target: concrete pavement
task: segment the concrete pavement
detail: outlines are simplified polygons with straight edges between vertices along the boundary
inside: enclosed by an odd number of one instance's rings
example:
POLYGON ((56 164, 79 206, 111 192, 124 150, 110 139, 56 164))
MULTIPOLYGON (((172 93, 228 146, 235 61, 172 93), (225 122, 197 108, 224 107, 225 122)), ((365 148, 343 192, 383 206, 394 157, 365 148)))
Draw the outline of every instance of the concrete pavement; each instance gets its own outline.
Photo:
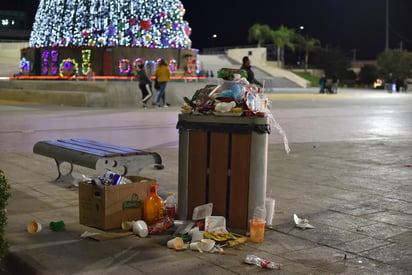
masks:
MULTIPOLYGON (((81 232, 98 230, 78 224, 78 192, 68 184, 57 184, 52 182, 56 172, 53 160, 31 153, 32 147, 36 141, 44 139, 79 137, 96 139, 115 144, 148 149, 161 153, 166 169, 159 171, 147 166, 140 175, 157 179, 163 192, 177 191, 178 133, 175 128, 179 108, 151 109, 106 109, 12 104, 0 106, 0 153, 0 166, 12 186, 12 197, 9 202, 7 236, 11 252, 7 262, 12 274, 156 274, 177 273, 186 274, 194 272, 201 274, 250 274, 266 272, 256 266, 250 266, 243 263, 245 256, 251 254, 283 264, 284 270, 270 272, 282 274, 410 274, 412 270, 412 199, 411 195, 412 165, 412 94, 365 93, 361 91, 343 91, 337 95, 313 95, 309 98, 292 95, 272 95, 272 112, 287 134, 292 152, 289 156, 285 154, 280 135, 274 130, 269 138, 268 187, 276 201, 275 227, 265 232, 265 243, 259 244, 248 242, 242 251, 227 249, 239 256, 200 253, 192 251, 175 251, 165 248, 170 234, 155 235, 145 239, 134 236, 100 242, 80 238, 81 232), (67 226, 65 232, 52 232, 47 228, 35 235, 30 235, 24 230, 27 222, 34 219, 46 225, 51 221, 64 220, 67 226), (291 216, 295 213, 309 220, 315 229, 302 230, 295 227, 291 216)), ((74 175, 94 175, 95 171, 75 166, 74 175)))

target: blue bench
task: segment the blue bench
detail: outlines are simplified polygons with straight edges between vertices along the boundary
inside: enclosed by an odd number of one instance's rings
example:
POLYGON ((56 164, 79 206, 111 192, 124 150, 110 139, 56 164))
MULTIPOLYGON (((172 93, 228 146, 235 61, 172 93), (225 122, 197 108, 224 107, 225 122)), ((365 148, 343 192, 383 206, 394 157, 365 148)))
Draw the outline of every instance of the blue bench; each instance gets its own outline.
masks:
POLYGON ((143 168, 154 163, 155 168, 160 169, 164 168, 161 157, 158 153, 109 144, 97 141, 85 139, 60 139, 54 140, 40 141, 35 144, 33 148, 34 153, 48 157, 53 158, 56 162, 58 173, 56 180, 62 180, 73 179, 72 173, 74 164, 92 169, 99 170, 111 171, 121 175, 138 175, 143 168), (70 168, 68 174, 63 174, 61 170, 61 165, 66 162, 70 164, 70 168))

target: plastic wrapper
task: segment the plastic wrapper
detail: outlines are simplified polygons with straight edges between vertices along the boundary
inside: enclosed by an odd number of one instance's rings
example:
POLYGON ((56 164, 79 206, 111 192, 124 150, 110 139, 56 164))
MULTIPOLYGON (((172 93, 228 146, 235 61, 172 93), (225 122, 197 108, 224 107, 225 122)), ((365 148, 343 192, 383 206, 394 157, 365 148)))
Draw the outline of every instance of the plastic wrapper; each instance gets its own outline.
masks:
POLYGON ((191 229, 194 225, 195 223, 192 221, 184 221, 183 223, 179 225, 175 232, 175 234, 187 234, 191 229))
POLYGON ((229 102, 234 100, 238 105, 241 105, 244 98, 245 92, 245 88, 248 83, 246 79, 243 78, 232 81, 225 81, 220 85, 213 90, 209 95, 211 99, 220 101, 225 102, 229 102))
POLYGON ((206 218, 206 217, 211 215, 212 213, 213 207, 213 203, 209 203, 198 206, 196 206, 193 211, 192 218, 193 221, 202 220, 206 218))
POLYGON ((273 269, 281 270, 283 267, 283 265, 272 261, 265 260, 257 256, 253 255, 247 255, 244 261, 245 263, 253 265, 256 265, 262 268, 273 269))
POLYGON ((148 226, 149 232, 149 234, 154 234, 159 233, 173 226, 174 226, 174 220, 167 216, 165 216, 157 222, 155 224, 148 226))
POLYGON ((302 229, 311 229, 315 227, 311 225, 307 219, 302 218, 298 217, 295 213, 293 216, 296 227, 298 227, 302 229))

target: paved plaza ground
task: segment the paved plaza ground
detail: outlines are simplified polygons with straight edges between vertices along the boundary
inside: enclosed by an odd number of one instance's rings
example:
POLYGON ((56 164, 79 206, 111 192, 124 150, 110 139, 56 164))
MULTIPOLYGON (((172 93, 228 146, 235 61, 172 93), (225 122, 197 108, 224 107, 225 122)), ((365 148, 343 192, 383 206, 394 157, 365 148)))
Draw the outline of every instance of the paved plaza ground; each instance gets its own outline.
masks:
MULTIPOLYGON (((271 190, 276 202, 274 229, 265 231, 265 240, 262 244, 247 242, 241 251, 226 248, 238 256, 172 250, 165 247, 170 234, 153 235, 148 238, 133 236, 104 241, 79 238, 83 232, 98 230, 78 224, 78 190, 66 184, 55 184, 56 168, 53 160, 32 153, 33 145, 40 140, 81 137, 131 147, 156 151, 163 157, 165 170, 156 170, 151 167, 144 168, 140 175, 155 178, 160 184, 161 192, 177 191, 178 173, 178 133, 176 129, 179 107, 148 109, 125 108, 121 109, 81 108, 0 102, 0 167, 5 173, 11 186, 12 196, 9 201, 6 237, 10 245, 10 254, 7 260, 9 274, 227 274, 412 274, 412 93, 387 94, 383 91, 341 89, 337 95, 320 95, 313 88, 270 93, 272 113, 287 134, 291 153, 286 155, 281 136, 274 128, 269 136, 267 189, 271 190), (36 235, 29 235, 25 230, 27 222, 33 219, 47 225, 50 221, 63 220, 66 224, 66 232, 52 232, 46 227, 36 235), (282 270, 266 270, 242 262, 249 253, 284 265, 282 270), (304 230, 294 227, 293 213, 306 218, 316 228, 304 230)), ((93 175, 94 170, 75 166, 74 176, 93 175)))

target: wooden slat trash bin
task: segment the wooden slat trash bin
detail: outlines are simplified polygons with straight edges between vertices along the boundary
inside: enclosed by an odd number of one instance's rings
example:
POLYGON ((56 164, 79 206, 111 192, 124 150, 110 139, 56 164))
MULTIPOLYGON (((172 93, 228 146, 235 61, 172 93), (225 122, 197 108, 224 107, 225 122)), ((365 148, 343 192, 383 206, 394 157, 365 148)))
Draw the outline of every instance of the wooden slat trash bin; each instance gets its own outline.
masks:
POLYGON ((191 219, 194 207, 207 203, 213 202, 213 215, 226 217, 227 226, 233 229, 248 230, 248 220, 251 219, 256 206, 264 205, 266 195, 268 136, 270 129, 268 117, 239 117, 206 115, 200 116, 185 114, 180 114, 177 126, 179 130, 179 157, 178 198, 179 204, 178 211, 179 219, 191 219))

